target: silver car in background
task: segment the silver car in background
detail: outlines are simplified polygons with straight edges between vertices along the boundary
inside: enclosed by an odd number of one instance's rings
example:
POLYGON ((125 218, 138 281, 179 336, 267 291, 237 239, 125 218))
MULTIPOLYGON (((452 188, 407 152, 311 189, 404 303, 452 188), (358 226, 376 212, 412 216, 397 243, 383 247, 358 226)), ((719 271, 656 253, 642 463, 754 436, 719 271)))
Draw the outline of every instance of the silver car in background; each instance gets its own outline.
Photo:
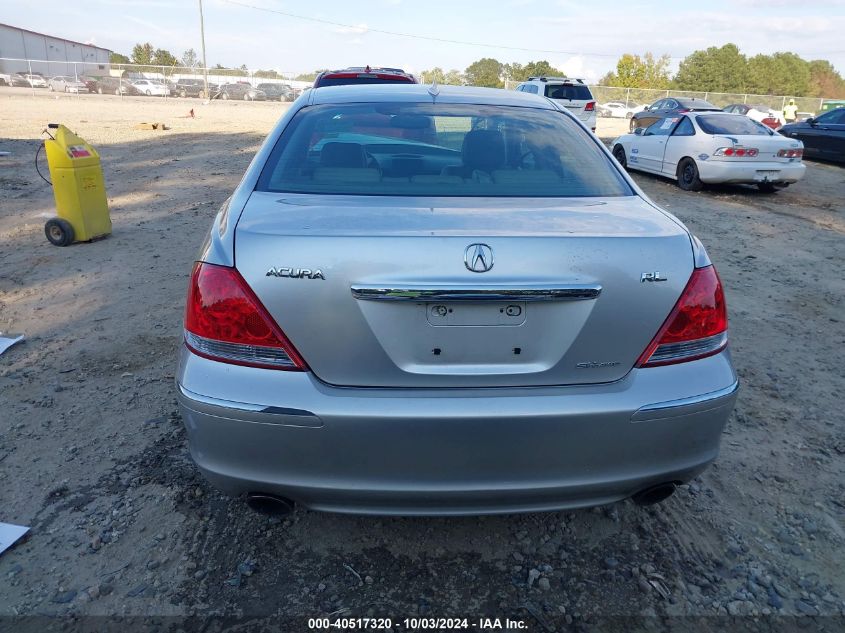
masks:
POLYGON ((329 87, 313 89, 296 101, 270 134, 232 196, 219 212, 191 274, 177 379, 178 397, 192 455, 204 475, 227 492, 246 495, 255 505, 300 503, 317 510, 377 514, 472 514, 547 510, 604 504, 632 497, 641 504, 659 502, 717 458, 722 430, 733 407, 738 384, 727 346, 727 315, 722 285, 702 245, 678 220, 649 201, 595 137, 575 117, 548 99, 515 91, 411 85, 329 87))

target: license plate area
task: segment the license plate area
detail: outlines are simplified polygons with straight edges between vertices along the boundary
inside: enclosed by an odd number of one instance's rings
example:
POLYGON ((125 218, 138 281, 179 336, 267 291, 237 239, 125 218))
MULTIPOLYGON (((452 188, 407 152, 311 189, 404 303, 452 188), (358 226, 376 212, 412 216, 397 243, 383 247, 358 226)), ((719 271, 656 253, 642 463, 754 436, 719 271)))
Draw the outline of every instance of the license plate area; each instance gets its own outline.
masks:
POLYGON ((776 170, 758 170, 755 174, 754 180, 762 182, 767 181, 777 180, 780 174, 780 172, 776 170))
POLYGON ((469 326, 520 326, 526 321, 526 302, 507 302, 469 301, 461 302, 425 303, 426 318, 431 325, 437 327, 448 326, 452 327, 469 326))

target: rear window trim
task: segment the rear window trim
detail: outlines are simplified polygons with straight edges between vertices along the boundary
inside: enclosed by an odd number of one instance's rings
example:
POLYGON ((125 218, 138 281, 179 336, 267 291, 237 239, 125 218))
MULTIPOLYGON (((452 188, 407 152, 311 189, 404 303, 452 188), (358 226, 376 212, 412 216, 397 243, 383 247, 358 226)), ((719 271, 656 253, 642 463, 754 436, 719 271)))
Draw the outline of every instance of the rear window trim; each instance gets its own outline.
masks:
MULTIPOLYGON (((262 193, 301 195, 379 197, 451 198, 467 199, 472 198, 478 199, 491 197, 513 199, 566 199, 573 198, 582 199, 623 198, 640 197, 640 194, 632 183, 630 176, 613 161, 607 147, 596 137, 587 130, 587 136, 605 160, 608 166, 618 177, 621 188, 625 190, 617 195, 569 195, 565 196, 549 194, 545 195, 534 192, 524 195, 503 195, 497 196, 470 194, 463 195, 457 194, 405 195, 392 192, 379 193, 375 192, 308 192, 274 189, 264 185, 268 179, 268 170, 272 171, 270 161, 285 134, 300 113, 312 108, 330 105, 363 105, 392 102, 353 101, 335 104, 321 103, 308 103, 301 106, 279 132, 260 170, 251 191, 262 193)), ((579 126, 585 127, 581 120, 549 99, 550 107, 539 107, 535 105, 517 104, 481 104, 458 102, 449 105, 473 105, 498 106, 521 109, 529 111, 551 112, 564 117, 579 126)), ((428 102, 421 101, 410 103, 427 104, 428 102)))

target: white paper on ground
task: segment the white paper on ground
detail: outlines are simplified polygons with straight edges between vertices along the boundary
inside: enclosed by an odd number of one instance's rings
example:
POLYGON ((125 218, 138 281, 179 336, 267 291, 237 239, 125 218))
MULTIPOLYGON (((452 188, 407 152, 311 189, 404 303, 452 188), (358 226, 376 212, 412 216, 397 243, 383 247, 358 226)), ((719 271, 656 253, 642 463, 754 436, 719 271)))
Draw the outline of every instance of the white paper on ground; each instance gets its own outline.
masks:
POLYGON ((0 355, 13 345, 24 340, 25 337, 24 334, 12 334, 8 333, 4 334, 0 331, 0 355))
POLYGON ((6 523, 0 523, 0 554, 7 549, 30 529, 28 527, 20 526, 6 523))

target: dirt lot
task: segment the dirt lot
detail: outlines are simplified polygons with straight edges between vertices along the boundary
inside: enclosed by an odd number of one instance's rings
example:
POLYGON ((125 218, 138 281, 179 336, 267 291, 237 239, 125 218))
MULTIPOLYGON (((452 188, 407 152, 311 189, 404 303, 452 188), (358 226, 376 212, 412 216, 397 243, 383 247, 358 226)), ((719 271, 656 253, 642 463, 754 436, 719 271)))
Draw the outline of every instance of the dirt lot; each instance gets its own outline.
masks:
MULTIPOLYGON (((597 623, 622 630, 652 622, 686 631, 713 625, 726 630, 780 624, 839 631, 845 611, 845 379, 841 363, 845 343, 845 169, 809 162, 806 180, 772 196, 734 186, 690 194, 659 178, 635 176, 648 195, 685 221, 707 246, 727 288, 733 353, 743 386, 716 465, 659 507, 641 509, 628 502, 590 511, 473 518, 359 518, 299 511, 286 521, 253 514, 239 501, 222 497, 198 476, 188 455, 174 397, 173 374, 180 337, 183 297, 191 262, 220 203, 226 198, 284 105, 140 99, 19 97, 0 92, 0 150, 12 152, 0 164, 0 331, 26 332, 27 341, 0 356, 0 520, 33 527, 27 538, 0 556, 0 630, 46 629, 43 621, 11 620, 8 616, 80 615, 139 616, 191 615, 241 617, 257 629, 305 630, 307 615, 465 616, 495 615, 523 620, 530 630, 596 630, 597 623), (46 243, 42 224, 54 209, 51 189, 35 174, 33 159, 42 127, 52 121, 63 121, 97 146, 103 157, 115 234, 104 241, 61 249, 46 243), (164 120, 170 131, 132 131, 133 123, 164 120), (716 616, 745 616, 732 624, 716 616), (182 118, 192 106, 197 118, 182 118), (666 616, 708 616, 705 620, 666 616)), ((599 120, 599 135, 612 136, 626 122, 599 120)))

